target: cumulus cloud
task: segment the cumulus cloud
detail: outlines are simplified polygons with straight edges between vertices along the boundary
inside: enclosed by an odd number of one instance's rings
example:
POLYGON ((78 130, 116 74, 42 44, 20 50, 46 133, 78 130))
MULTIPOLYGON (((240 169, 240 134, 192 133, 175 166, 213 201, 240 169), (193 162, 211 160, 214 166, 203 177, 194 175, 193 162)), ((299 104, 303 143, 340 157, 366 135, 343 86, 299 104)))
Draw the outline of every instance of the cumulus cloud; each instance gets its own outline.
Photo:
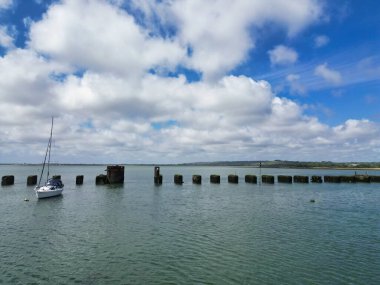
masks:
MULTIPOLYGON (((63 0, 50 5, 41 20, 28 24, 29 40, 26 47, 9 49, 0 59, 0 156, 3 161, 40 162, 49 130, 49 116, 56 115, 56 152, 53 161, 94 163, 167 162, 265 158, 270 159, 292 159, 294 149, 302 159, 328 160, 335 149, 349 154, 353 144, 359 141, 366 142, 358 152, 364 156, 370 147, 377 144, 373 138, 379 136, 379 126, 367 121, 348 121, 338 126, 331 127, 305 114, 304 107, 292 100, 279 97, 268 82, 244 76, 228 75, 228 71, 240 64, 254 46, 258 36, 255 32, 264 28, 267 23, 276 23, 291 37, 318 19, 322 8, 315 0, 296 0, 290 4, 280 0, 262 1, 201 1, 197 0, 153 1, 133 1, 134 9, 141 9, 143 16, 138 20, 124 9, 122 1, 93 0, 89 1, 63 0), (175 70, 179 67, 185 67, 204 74, 202 79, 191 83, 184 74, 174 72, 168 77, 166 72, 175 70), (165 29, 164 33, 157 33, 156 28, 165 29)), ((288 47, 281 46, 273 50, 273 64, 287 64, 297 61, 297 53, 288 47)), ((287 80, 295 92, 302 93, 300 74, 289 74, 287 80)), ((315 74, 329 78, 327 63, 315 74)))
POLYGON ((315 75, 322 77, 325 80, 330 83, 338 85, 339 84, 342 82, 342 78, 341 73, 328 67, 327 63, 323 63, 325 64, 318 65, 315 69, 314 71, 315 75))
POLYGON ((298 55, 296 51, 290 48, 283 45, 278 45, 273 49, 268 52, 270 59, 272 65, 284 65, 291 64, 296 62, 298 58, 298 55))
POLYGON ((314 43, 315 47, 319 48, 324 46, 328 44, 330 40, 326 35, 319 35, 314 38, 314 43))
POLYGON ((4 26, 0 26, 0 46, 7 48, 12 48, 14 45, 14 39, 9 30, 8 27, 4 26))
POLYGON ((146 1, 132 1, 149 17, 153 18, 156 26, 158 17, 164 25, 174 26, 181 43, 189 48, 191 52, 185 63, 187 67, 198 70, 203 74, 204 79, 216 80, 245 60, 250 49, 254 48, 256 39, 251 30, 258 31, 267 23, 275 23, 283 27, 289 36, 293 36, 306 27, 319 19, 322 13, 322 7, 318 2, 310 0, 300 0, 294 1, 290 4, 280 0, 263 1, 257 0, 242 0, 232 1, 220 0, 212 1, 190 0, 176 0, 153 4, 146 1))
POLYGON ((11 7, 13 3, 13 0, 0 0, 0 9, 7 9, 11 7))
POLYGON ((135 75, 139 76, 148 70, 157 66, 161 68, 173 69, 182 59, 187 52, 173 40, 160 38, 150 37, 148 33, 138 26, 131 15, 105 1, 98 0, 90 1, 82 1, 66 0, 51 6, 41 21, 31 24, 29 47, 60 60, 81 68, 104 72, 111 72, 130 76, 135 75))

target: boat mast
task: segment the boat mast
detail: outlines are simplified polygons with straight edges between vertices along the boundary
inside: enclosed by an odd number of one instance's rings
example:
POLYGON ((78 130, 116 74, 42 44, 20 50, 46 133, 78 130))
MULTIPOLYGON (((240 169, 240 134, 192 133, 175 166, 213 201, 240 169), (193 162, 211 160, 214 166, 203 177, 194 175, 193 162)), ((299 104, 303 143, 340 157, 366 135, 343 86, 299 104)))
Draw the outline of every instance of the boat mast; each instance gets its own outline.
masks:
POLYGON ((48 170, 48 173, 47 180, 49 176, 49 169, 50 155, 50 151, 52 138, 53 122, 53 118, 52 116, 52 120, 50 136, 48 143, 48 144, 45 155, 42 169, 38 184, 38 187, 40 187, 41 182, 44 171, 45 166, 46 162, 46 159, 49 152, 48 170))
POLYGON ((49 142, 48 149, 48 163, 47 178, 47 182, 49 178, 49 172, 50 160, 51 148, 52 140, 53 124, 53 118, 52 116, 51 129, 49 142))

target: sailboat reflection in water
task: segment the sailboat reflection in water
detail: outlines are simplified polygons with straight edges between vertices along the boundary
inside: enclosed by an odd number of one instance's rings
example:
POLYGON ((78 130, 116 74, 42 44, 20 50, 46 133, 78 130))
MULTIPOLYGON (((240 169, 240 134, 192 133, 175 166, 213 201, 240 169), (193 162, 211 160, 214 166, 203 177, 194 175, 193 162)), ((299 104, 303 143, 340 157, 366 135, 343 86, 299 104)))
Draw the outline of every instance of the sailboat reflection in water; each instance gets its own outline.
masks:
POLYGON ((52 138, 53 130, 53 116, 52 118, 50 136, 48 143, 48 145, 46 151, 43 165, 38 185, 35 188, 36 195, 38 199, 52 197, 61 195, 63 191, 64 187, 64 186, 60 178, 61 177, 57 177, 49 178, 50 157, 51 151, 52 138), (41 182, 45 168, 46 163, 47 165, 47 179, 45 185, 41 186, 41 182))

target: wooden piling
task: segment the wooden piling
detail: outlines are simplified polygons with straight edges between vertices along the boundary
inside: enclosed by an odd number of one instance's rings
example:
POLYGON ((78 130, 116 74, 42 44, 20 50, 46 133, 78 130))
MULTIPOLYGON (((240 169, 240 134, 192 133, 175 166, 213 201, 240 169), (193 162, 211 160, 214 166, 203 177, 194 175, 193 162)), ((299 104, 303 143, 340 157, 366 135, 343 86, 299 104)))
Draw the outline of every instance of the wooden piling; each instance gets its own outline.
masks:
POLYGON ((306 176, 295 175, 294 178, 294 183, 309 183, 309 178, 310 177, 306 176))
POLYGON ((311 178, 311 182, 314 183, 322 183, 323 181, 322 182, 322 177, 320 176, 312 176, 311 178))
POLYGON ((340 176, 326 176, 328 175, 324 176, 324 182, 327 183, 340 183, 341 181, 340 176))
POLYGON ((257 176, 255 175, 245 175, 245 182, 248 183, 257 184, 257 176))
POLYGON ((107 166, 107 180, 109 184, 120 184, 124 183, 124 166, 117 165, 113 165, 111 166, 107 166))
POLYGON ((202 176, 200 175, 194 175, 193 174, 192 179, 193 184, 198 184, 200 185, 202 180, 202 176))
POLYGON ((28 176, 27 179, 27 186, 32 186, 37 184, 37 175, 30 175, 32 176, 28 176))
POLYGON ((14 176, 12 175, 7 175, 2 177, 1 185, 4 186, 14 185, 14 176))
POLYGON ((154 184, 157 185, 161 185, 162 183, 162 175, 160 175, 160 167, 156 166, 154 168, 154 184))
POLYGON ((274 184, 274 176, 270 175, 262 175, 261 177, 262 183, 267 184, 274 184))
POLYGON ((293 180, 292 176, 278 175, 278 183, 286 183, 290 184, 294 181, 293 180))
POLYGON ((52 178, 55 179, 59 179, 60 180, 61 179, 61 175, 53 175, 52 178))
POLYGON ((77 176, 76 177, 76 185, 82 185, 83 184, 84 176, 83 175, 79 175, 77 176))
POLYGON ((361 183, 368 183, 370 182, 370 178, 369 175, 355 175, 355 181, 361 183))
POLYGON ((182 185, 183 183, 183 176, 179 174, 175 174, 174 177, 174 183, 178 185, 182 185))
POLYGON ((217 175, 213 174, 211 175, 210 176, 210 183, 215 184, 220 184, 220 175, 217 175))
POLYGON ((237 184, 238 184, 238 175, 237 175, 232 174, 228 175, 228 183, 237 184))
POLYGON ((348 183, 355 183, 356 181, 355 176, 340 176, 340 178, 341 182, 348 183))
POLYGON ((380 183, 380 176, 376 176, 372 175, 370 177, 370 182, 380 183))
POLYGON ((97 176, 96 175, 96 179, 95 181, 96 185, 101 185, 108 184, 108 182, 107 175, 101 174, 97 176))

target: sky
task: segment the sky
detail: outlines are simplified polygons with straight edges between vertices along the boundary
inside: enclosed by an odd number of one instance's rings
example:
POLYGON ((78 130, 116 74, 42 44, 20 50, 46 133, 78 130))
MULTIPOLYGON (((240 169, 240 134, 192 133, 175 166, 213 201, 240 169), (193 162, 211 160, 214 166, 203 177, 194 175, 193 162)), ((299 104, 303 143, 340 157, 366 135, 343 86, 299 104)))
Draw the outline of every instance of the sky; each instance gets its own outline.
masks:
POLYGON ((380 0, 292 0, 207 0, 0 0, 0 163, 42 163, 49 137, 51 117, 54 117, 52 161, 59 163, 176 163, 214 161, 266 160, 327 161, 345 162, 356 161, 380 161, 380 0))

